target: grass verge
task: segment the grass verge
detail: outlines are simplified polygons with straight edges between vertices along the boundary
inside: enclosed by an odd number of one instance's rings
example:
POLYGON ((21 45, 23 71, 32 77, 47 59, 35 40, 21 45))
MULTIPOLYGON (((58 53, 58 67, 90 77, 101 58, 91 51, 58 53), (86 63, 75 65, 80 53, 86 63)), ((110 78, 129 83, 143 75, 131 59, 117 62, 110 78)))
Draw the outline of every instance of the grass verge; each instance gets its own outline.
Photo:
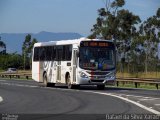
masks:
MULTIPOLYGON (((143 89, 157 90, 156 86, 152 84, 145 84, 145 83, 138 84, 137 88, 142 88, 143 89)), ((128 82, 127 84, 122 84, 122 83, 119 83, 119 86, 118 86, 119 88, 136 88, 134 84, 129 84, 128 82)), ((160 86, 159 86, 160 87, 160 86)), ((160 88, 159 88, 160 89, 160 88)))
POLYGON ((121 72, 117 72, 116 75, 118 77, 125 77, 123 78, 128 77, 142 78, 159 78, 160 80, 160 72, 151 72, 143 73, 145 72, 132 73, 133 74, 124 72, 123 73, 121 72))

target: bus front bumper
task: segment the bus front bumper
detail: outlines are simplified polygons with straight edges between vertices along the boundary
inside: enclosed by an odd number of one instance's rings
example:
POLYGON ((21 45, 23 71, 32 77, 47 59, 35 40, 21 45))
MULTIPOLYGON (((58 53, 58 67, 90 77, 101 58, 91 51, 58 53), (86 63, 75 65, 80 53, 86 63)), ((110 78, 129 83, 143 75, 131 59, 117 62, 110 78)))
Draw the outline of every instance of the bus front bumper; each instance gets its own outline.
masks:
POLYGON ((115 77, 108 79, 95 79, 83 78, 79 78, 77 82, 77 84, 82 85, 100 85, 104 84, 109 85, 114 85, 115 83, 115 77))

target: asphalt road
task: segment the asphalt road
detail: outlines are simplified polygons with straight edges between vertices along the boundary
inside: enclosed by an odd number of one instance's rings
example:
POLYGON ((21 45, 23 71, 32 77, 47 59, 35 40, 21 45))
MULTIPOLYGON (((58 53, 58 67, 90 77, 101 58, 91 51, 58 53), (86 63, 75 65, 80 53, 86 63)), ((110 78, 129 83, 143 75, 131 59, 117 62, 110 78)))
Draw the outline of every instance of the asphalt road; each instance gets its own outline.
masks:
POLYGON ((95 86, 83 86, 78 90, 70 90, 65 86, 58 86, 51 88, 52 87, 47 88, 41 87, 37 83, 33 81, 17 80, 0 80, 0 97, 2 98, 0 102, 0 108, 1 118, 12 117, 17 117, 20 119, 35 119, 39 120, 44 119, 59 119, 59 120, 63 119, 67 120, 72 119, 83 119, 81 120, 87 119, 96 120, 107 119, 105 115, 120 114, 126 115, 145 114, 160 114, 160 90, 154 90, 132 89, 126 89, 110 87, 106 87, 105 90, 97 90, 95 86))

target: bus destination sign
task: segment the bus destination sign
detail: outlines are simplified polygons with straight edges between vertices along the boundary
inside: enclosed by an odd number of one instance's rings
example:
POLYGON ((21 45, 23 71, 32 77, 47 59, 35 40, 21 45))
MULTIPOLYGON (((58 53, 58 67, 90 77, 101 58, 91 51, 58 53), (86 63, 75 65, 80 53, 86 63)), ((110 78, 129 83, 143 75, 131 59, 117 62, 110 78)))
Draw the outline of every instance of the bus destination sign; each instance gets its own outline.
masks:
POLYGON ((83 47, 109 47, 113 46, 113 43, 100 41, 85 41, 81 42, 80 46, 83 47))

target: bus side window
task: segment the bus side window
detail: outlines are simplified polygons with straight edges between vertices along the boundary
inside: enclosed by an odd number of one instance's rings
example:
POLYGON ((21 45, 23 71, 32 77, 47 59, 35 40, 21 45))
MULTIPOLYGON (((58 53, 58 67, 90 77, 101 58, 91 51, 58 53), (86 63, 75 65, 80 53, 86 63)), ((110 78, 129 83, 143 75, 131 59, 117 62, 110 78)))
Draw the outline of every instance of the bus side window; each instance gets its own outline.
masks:
POLYGON ((51 60, 54 61, 56 57, 56 47, 54 46, 52 46, 51 51, 52 49, 51 56, 51 60))
POLYGON ((46 56, 45 47, 41 47, 39 51, 39 55, 40 61, 44 61, 46 58, 46 56))
POLYGON ((46 61, 51 61, 52 55, 52 47, 50 46, 46 46, 48 47, 45 47, 46 61))
POLYGON ((34 56, 33 61, 39 61, 39 47, 35 47, 34 50, 34 56))
POLYGON ((65 45, 63 46, 62 57, 62 61, 66 61, 66 55, 67 49, 67 45, 65 45))
POLYGON ((56 49, 56 59, 57 61, 61 61, 62 59, 63 46, 57 46, 56 49))
POLYGON ((72 45, 68 45, 66 48, 66 52, 65 57, 66 55, 66 60, 69 61, 71 60, 72 52, 72 45))
POLYGON ((69 53, 69 46, 71 45, 64 45, 63 48, 62 61, 69 61, 69 56, 71 56, 67 53, 69 53))

